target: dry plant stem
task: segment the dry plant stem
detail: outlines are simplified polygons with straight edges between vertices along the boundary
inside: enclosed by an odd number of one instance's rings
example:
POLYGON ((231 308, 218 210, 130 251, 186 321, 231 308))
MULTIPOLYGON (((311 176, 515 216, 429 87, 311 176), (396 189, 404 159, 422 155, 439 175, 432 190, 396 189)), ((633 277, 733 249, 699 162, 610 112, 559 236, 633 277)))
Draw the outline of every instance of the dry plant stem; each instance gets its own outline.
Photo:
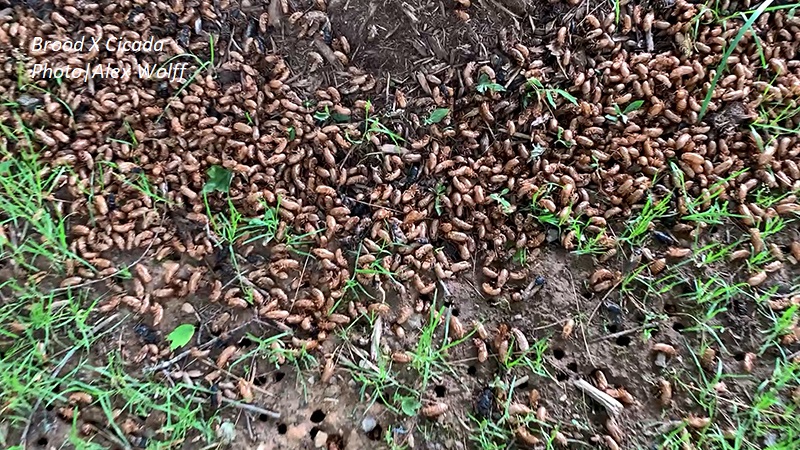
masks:
POLYGON ((374 322, 373 332, 372 334, 370 350, 370 357, 373 361, 377 361, 378 357, 380 354, 381 341, 383 329, 383 320, 379 315, 374 322))
MULTIPOLYGON (((585 327, 581 322, 580 330, 582 337, 583 342, 590 362, 593 366, 595 364, 586 338, 585 327)), ((581 310, 579 297, 575 288, 575 284, 574 279, 570 271, 567 272, 570 278, 570 282, 573 292, 578 311, 582 316, 582 310, 581 310)))
POLYGON ((592 385, 583 379, 573 380, 573 385, 603 406, 611 417, 618 417, 623 410, 623 406, 621 403, 592 385))
POLYGON ((269 410, 253 405, 239 402, 229 399, 226 397, 222 397, 221 400, 222 402, 234 407, 240 409, 254 413, 259 414, 263 414, 271 418, 280 419, 281 413, 269 410))
MULTIPOLYGON (((27 420, 20 439, 20 445, 23 449, 27 449, 27 437, 34 417, 41 404, 43 399, 40 397, 36 402, 31 410, 31 413, 27 420)), ((51 377, 56 378, 66 364, 77 351, 79 347, 73 347, 61 360, 51 373, 51 377)), ((120 314, 115 314, 103 320, 93 327, 91 331, 93 335, 96 335, 117 318, 120 314)))
POLYGON ((657 323, 648 323, 637 327, 621 331, 600 337, 589 342, 592 344, 603 341, 616 338, 627 335, 632 334, 646 328, 648 328, 659 324, 657 323))

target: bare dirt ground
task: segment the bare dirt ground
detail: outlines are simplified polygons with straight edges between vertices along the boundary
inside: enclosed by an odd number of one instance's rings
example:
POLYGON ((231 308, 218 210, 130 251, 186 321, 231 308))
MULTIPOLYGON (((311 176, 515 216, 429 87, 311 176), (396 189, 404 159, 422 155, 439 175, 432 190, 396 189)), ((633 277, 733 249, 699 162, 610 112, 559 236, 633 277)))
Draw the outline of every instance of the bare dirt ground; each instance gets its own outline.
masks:
POLYGON ((800 113, 800 23, 790 2, 582 1, 469 0, 169 1, 14 0, 0 7, 0 353, 0 447, 12 449, 313 449, 510 449, 514 448, 737 449, 786 450, 800 448, 800 327, 800 227, 800 113), (68 52, 63 45, 84 38, 86 47, 68 52), (163 67, 167 75, 142 76, 147 67, 163 67), (150 40, 164 43, 158 50, 133 47, 150 40))

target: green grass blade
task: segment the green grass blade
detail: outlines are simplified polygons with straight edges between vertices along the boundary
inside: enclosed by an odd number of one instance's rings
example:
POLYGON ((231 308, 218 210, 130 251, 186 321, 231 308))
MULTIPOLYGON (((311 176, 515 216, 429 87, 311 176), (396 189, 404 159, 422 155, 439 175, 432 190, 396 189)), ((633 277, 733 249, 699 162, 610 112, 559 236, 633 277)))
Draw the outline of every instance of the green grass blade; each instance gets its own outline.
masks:
POLYGON ((769 6, 773 0, 767 0, 757 9, 750 16, 734 38, 724 53, 718 66, 714 77, 709 88, 698 115, 698 121, 701 121, 706 113, 716 86, 724 71, 727 65, 727 61, 746 32, 751 29, 753 24, 759 17, 769 6))

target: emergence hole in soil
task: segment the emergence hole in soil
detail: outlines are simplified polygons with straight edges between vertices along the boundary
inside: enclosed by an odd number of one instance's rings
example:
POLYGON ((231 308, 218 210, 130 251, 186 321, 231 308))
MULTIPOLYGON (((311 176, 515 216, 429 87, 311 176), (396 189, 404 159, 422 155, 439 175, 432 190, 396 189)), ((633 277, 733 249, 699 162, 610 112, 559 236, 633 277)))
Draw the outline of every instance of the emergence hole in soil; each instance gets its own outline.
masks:
POLYGON ((671 315, 676 313, 677 311, 677 306, 673 304, 665 304, 664 307, 664 312, 671 315))
POLYGON ((40 446, 46 446, 48 443, 48 439, 45 437, 40 437, 36 442, 37 445, 40 446))
POLYGON ((594 293, 590 291, 583 291, 581 294, 584 298, 589 299, 591 299, 594 295, 594 293))
POLYGON ((435 395, 440 398, 445 396, 446 392, 446 387, 442 385, 437 385, 434 389, 435 395))
POLYGON ((258 420, 262 422, 266 422, 269 420, 269 416, 266 414, 261 414, 258 416, 258 420))
POLYGON ((558 381, 565 381, 569 379, 569 375, 567 373, 563 372, 558 372, 556 375, 557 382, 558 381))
POLYGON ((457 308, 453 308, 452 311, 452 315, 458 317, 460 313, 460 310, 457 308))
POLYGON ((286 434, 287 430, 287 425, 283 423, 279 423, 278 426, 278 433, 282 435, 286 434))
POLYGON ((477 371, 476 367, 474 366, 469 366, 467 369, 467 374, 471 376, 472 376, 476 375, 477 371))
POLYGON ((564 350, 559 348, 555 348, 553 351, 553 353, 554 357, 558 360, 560 360, 564 358, 566 354, 564 350))
POLYGON ((567 364, 567 369, 573 372, 577 372, 578 370, 578 364, 575 362, 571 362, 567 364))
POLYGON ((319 423, 323 421, 325 419, 326 415, 322 410, 318 409, 314 411, 313 411, 311 415, 310 420, 314 423, 319 423))
POLYGON ((49 404, 45 406, 45 410, 48 411, 52 411, 54 409, 54 405, 53 404, 49 404))
POLYGON ((285 373, 279 371, 274 374, 274 382, 278 382, 282 380, 285 376, 285 373))
POLYGON ((382 440, 383 432, 383 431, 382 427, 380 423, 377 423, 375 427, 366 434, 368 438, 369 439, 373 441, 378 441, 382 440))
POLYGON ((253 345, 253 341, 250 339, 246 337, 245 337, 241 339, 238 344, 241 347, 249 347, 253 345))
POLYGON ((629 336, 625 335, 626 336, 621 336, 616 339, 615 343, 620 346, 627 346, 631 343, 631 339, 629 336))
POLYGON ((315 426, 311 428, 310 432, 310 436, 312 440, 315 439, 316 436, 320 430, 318 427, 315 426))
POLYGON ((745 357, 745 354, 742 352, 738 352, 734 354, 734 359, 737 361, 743 361, 745 357))
POLYGON ((619 329, 618 325, 611 323, 606 325, 606 331, 610 333, 615 333, 619 331, 619 329))
POLYGON ((526 381, 517 386, 517 389, 526 389, 529 387, 529 383, 530 382, 526 381))
POLYGON ((685 327, 683 324, 679 322, 675 322, 672 327, 673 329, 674 330, 679 333, 682 333, 685 327))
POLYGON ((262 386, 266 384, 267 384, 269 378, 268 375, 264 374, 265 375, 260 375, 255 377, 253 381, 254 385, 258 386, 262 386))

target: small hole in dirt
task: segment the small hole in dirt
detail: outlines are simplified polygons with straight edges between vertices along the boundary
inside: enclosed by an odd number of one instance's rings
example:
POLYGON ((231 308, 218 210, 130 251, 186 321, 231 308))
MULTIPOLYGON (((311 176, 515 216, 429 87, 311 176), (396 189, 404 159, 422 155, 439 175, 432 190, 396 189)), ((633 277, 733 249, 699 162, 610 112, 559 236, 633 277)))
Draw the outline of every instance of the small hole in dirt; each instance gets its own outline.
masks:
POLYGON ((594 293, 590 291, 585 291, 581 293, 582 296, 587 299, 591 299, 594 295, 594 293))
POLYGON ((555 358, 559 360, 563 358, 566 354, 564 350, 559 348, 555 348, 553 351, 553 354, 555 358))
POLYGON ((685 327, 683 324, 679 322, 675 322, 672 327, 673 329, 674 330, 679 333, 682 333, 685 327))
POLYGON ((528 381, 526 381, 522 383, 516 388, 521 389, 526 389, 530 386, 529 385, 528 381))
POLYGON ((45 406, 45 410, 48 411, 52 411, 54 409, 54 405, 53 404, 49 404, 45 406))
POLYGON ((558 372, 556 375, 556 379, 559 381, 565 381, 569 379, 569 375, 567 373, 563 372, 558 372))
POLYGON ((476 375, 477 371, 476 367, 474 366, 469 366, 467 369, 467 374, 472 376, 476 375))
POLYGON ((619 326, 613 323, 609 323, 611 324, 607 324, 606 327, 607 332, 611 333, 615 333, 619 331, 619 326))
POLYGON ((630 344, 631 340, 630 336, 624 335, 626 336, 621 336, 616 339, 615 343, 620 346, 627 346, 630 344))
POLYGON ((285 376, 285 373, 279 371, 274 374, 274 381, 277 382, 281 381, 285 376))
POLYGON ((571 362, 567 364, 567 369, 573 372, 577 372, 578 370, 578 364, 575 362, 571 362))
POLYGON ((287 425, 283 423, 279 423, 278 426, 278 433, 282 435, 287 433, 287 425))
POLYGON ((664 312, 668 314, 675 314, 677 311, 677 306, 673 304, 665 304, 664 307, 664 312))
POLYGON ((316 436, 320 430, 318 427, 315 426, 311 428, 310 432, 310 436, 312 440, 315 439, 316 436))
POLYGON ((246 337, 245 337, 241 339, 238 344, 241 347, 249 347, 253 345, 253 341, 250 339, 246 337))
POLYGON ((40 446, 46 446, 48 443, 48 439, 45 437, 40 437, 36 442, 37 445, 40 446))
POLYGON ((258 386, 262 386, 266 384, 267 384, 269 377, 266 375, 260 375, 255 377, 253 381, 254 385, 258 386))
POLYGON ((445 396, 446 392, 446 387, 442 385, 437 385, 434 389, 435 395, 440 398, 445 396))
POLYGON ((745 354, 741 352, 738 352, 734 354, 734 359, 737 361, 743 361, 745 357, 745 354))
POLYGON ((383 431, 382 427, 380 423, 377 423, 375 427, 367 433, 368 440, 369 439, 373 441, 378 441, 382 439, 383 431))
POLYGON ((269 420, 269 416, 266 414, 261 414, 258 416, 258 420, 262 422, 266 422, 269 420))
POLYGON ((710 234, 717 233, 715 232, 719 229, 718 228, 715 224, 708 229, 708 231, 710 234))
POLYGON ((310 420, 314 423, 319 423, 323 421, 325 419, 326 415, 322 410, 318 409, 314 411, 313 411, 311 415, 310 420))
POLYGON ((452 311, 452 315, 458 317, 460 313, 460 310, 457 308, 453 308, 452 311))

